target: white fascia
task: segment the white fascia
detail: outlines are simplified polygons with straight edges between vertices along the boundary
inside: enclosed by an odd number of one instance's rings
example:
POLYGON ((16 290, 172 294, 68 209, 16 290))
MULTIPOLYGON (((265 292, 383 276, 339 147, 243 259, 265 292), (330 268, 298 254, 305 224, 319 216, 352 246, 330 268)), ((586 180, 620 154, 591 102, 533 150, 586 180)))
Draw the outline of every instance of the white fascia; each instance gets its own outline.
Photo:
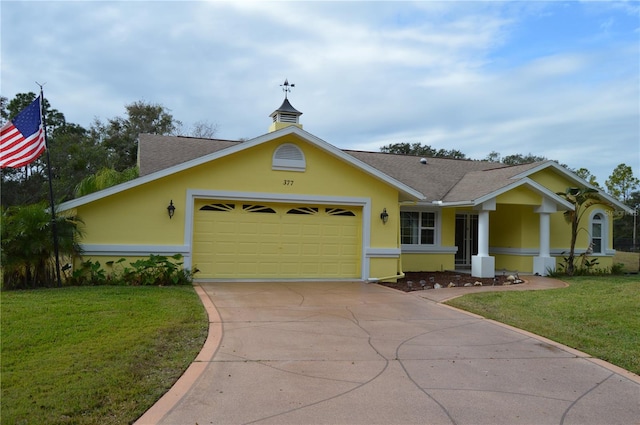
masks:
POLYGON ((599 196, 614 206, 630 214, 633 214, 633 209, 627 206, 598 187, 592 185, 569 170, 554 161, 548 161, 512 177, 512 179, 518 179, 527 177, 539 171, 541 171, 549 167, 555 170, 577 185, 597 190, 599 196))
POLYGON ((521 186, 526 186, 543 197, 549 200, 560 207, 565 210, 573 210, 574 206, 569 202, 545 187, 527 177, 525 177, 486 195, 483 196, 473 201, 474 206, 479 205, 509 191, 521 186))
POLYGON ((245 142, 194 159, 135 179, 79 198, 62 203, 58 207, 58 211, 65 211, 147 183, 188 169, 253 147, 289 134, 294 134, 330 154, 360 169, 370 175, 392 186, 410 198, 417 200, 424 200, 424 195, 418 191, 391 177, 371 166, 345 153, 336 147, 309 133, 295 126, 289 126, 282 129, 268 133, 245 142))

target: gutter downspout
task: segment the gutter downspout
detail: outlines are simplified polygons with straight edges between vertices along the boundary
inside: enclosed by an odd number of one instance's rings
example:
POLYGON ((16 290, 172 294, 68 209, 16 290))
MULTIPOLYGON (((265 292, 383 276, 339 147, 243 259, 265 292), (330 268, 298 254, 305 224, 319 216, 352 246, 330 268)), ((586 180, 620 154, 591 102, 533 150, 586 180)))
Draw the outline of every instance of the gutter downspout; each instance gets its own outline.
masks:
POLYGON ((376 283, 387 280, 396 279, 400 279, 405 277, 405 273, 401 272, 399 274, 391 276, 376 278, 370 278, 366 280, 370 283, 376 283))

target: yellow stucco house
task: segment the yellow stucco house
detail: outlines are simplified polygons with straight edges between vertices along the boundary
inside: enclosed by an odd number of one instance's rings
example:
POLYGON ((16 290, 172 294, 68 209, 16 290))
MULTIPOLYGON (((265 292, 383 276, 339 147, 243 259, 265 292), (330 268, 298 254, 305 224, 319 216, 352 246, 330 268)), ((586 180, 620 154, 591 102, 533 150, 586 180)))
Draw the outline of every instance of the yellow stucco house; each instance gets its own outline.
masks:
MULTIPOLYGON (((562 213, 574 207, 557 194, 569 187, 589 187, 588 183, 552 161, 514 166, 478 161, 429 158, 339 149, 302 129, 297 111, 285 96, 283 105, 271 114, 273 121, 268 133, 244 142, 142 134, 139 138, 139 178, 59 205, 60 212, 75 213, 84 220, 83 258, 105 262, 125 257, 132 260, 152 254, 182 254, 186 268, 197 268, 196 281, 231 280, 392 280, 410 271, 468 270, 475 277, 492 277, 499 270, 546 275, 569 251, 570 229, 562 213)), ((582 219, 576 253, 581 254, 591 245, 601 268, 612 266, 612 218, 615 212, 629 209, 602 191, 602 204, 591 207, 582 219)))

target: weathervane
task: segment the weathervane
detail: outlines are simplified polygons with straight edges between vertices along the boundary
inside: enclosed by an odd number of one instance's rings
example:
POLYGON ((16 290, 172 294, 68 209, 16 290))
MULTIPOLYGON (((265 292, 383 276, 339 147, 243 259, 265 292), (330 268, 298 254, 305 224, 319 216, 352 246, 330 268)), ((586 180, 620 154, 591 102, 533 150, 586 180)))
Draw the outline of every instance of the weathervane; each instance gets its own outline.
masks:
POLYGON ((289 84, 288 79, 285 79, 285 82, 281 85, 279 86, 283 87, 283 92, 285 92, 285 99, 287 99, 287 93, 291 92, 291 88, 295 87, 295 84, 289 84))

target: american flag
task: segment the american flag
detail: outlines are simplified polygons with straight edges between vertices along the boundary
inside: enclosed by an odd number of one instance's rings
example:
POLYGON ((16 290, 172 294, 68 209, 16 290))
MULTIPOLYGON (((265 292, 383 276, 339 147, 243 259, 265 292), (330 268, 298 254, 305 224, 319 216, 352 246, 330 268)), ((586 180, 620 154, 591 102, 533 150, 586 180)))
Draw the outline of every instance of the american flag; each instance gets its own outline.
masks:
POLYGON ((46 148, 45 137, 42 120, 40 97, 38 97, 27 107, 23 110, 12 120, 6 123, 0 130, 0 168, 17 168, 25 166, 36 160, 42 154, 46 148))

